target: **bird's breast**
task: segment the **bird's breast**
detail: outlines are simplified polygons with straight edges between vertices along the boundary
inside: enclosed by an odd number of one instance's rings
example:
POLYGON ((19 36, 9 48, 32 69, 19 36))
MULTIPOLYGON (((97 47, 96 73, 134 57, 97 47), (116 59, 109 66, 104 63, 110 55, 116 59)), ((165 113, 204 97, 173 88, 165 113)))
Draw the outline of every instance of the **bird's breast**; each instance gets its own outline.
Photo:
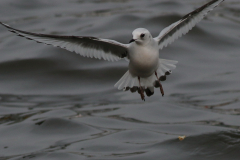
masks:
POLYGON ((158 67, 159 58, 159 54, 158 50, 151 49, 142 47, 143 48, 139 48, 133 52, 129 56, 130 61, 129 64, 129 69, 130 73, 136 76, 145 77, 151 76, 157 69, 158 67))

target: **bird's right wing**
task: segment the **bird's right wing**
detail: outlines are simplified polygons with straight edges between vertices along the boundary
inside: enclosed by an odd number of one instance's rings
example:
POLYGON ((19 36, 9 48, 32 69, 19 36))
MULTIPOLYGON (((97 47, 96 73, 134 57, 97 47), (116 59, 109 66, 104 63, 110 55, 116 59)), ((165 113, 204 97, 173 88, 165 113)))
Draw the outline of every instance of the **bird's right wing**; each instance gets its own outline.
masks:
POLYGON ((8 25, 1 22, 0 23, 1 24, 7 28, 12 32, 17 34, 18 35, 37 42, 42 43, 49 45, 53 45, 53 46, 62 48, 72 52, 76 52, 76 53, 86 57, 101 59, 107 60, 110 61, 116 61, 121 59, 127 57, 128 53, 128 46, 127 44, 123 44, 113 40, 97 38, 93 37, 75 36, 64 36, 52 35, 29 32, 24 31, 13 28, 8 25))
POLYGON ((158 36, 154 38, 158 43, 159 45, 159 49, 161 49, 174 41, 183 35, 187 33, 199 22, 206 16, 208 12, 209 12, 219 5, 220 3, 224 1, 225 0, 213 0, 208 3, 190 13, 186 15, 181 19, 162 30, 158 36))

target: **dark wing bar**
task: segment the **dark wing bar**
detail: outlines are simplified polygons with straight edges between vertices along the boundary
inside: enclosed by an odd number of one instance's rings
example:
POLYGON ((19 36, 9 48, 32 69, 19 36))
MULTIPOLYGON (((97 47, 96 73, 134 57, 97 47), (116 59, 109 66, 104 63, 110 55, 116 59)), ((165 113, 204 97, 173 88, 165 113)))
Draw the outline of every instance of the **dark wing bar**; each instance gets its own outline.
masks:
POLYGON ((127 47, 127 45, 118 42, 113 40, 97 38, 96 37, 74 36, 62 36, 56 35, 42 34, 29 32, 20 30, 13 28, 8 25, 1 22, 0 23, 1 24, 7 28, 12 32, 18 35, 37 42, 42 43, 49 45, 53 45, 53 46, 62 48, 72 52, 76 52, 76 53, 86 57, 101 59, 107 60, 110 61, 116 61, 127 56, 128 52, 127 47))
POLYGON ((183 35, 187 33, 199 22, 206 16, 208 12, 209 12, 219 5, 220 3, 224 1, 225 0, 213 0, 208 3, 197 9, 186 15, 180 20, 174 23, 162 30, 158 37, 154 38, 154 39, 158 41, 159 47, 159 49, 161 49, 174 41, 183 35))

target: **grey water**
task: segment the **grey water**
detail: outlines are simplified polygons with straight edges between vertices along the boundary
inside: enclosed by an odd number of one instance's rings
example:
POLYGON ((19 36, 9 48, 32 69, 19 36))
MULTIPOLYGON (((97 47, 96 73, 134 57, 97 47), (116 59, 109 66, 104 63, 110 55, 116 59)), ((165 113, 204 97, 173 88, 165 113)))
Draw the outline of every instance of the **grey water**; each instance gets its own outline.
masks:
MULTIPOLYGON (((17 36, 0 26, 0 160, 78 160, 82 159, 97 160, 220 160, 240 160, 240 33, 240 0, 226 0, 203 20, 190 32, 167 47, 160 51, 160 58, 175 60, 179 61, 176 68, 163 84, 165 96, 161 97, 160 91, 155 88, 155 94, 144 102, 140 98, 140 94, 120 91, 113 86, 127 70, 127 61, 111 62, 85 58, 73 53, 57 48, 36 43, 17 36), (186 136, 185 140, 179 141, 178 136, 186 136)), ((206 0, 74 0, 0 0, 0 21, 19 29, 33 32, 62 35, 73 35, 92 36, 113 39, 124 43, 128 43, 135 28, 143 27, 148 29, 155 37, 165 27, 178 20, 186 14, 206 3, 206 0)))

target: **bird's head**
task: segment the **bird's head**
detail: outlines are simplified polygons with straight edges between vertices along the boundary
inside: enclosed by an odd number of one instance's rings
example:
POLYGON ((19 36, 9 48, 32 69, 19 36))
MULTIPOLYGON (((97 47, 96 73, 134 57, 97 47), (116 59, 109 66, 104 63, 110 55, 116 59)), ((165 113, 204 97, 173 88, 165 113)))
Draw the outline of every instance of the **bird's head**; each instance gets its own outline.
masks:
POLYGON ((148 43, 152 38, 152 36, 148 30, 143 28, 138 28, 136 29, 132 32, 133 38, 129 43, 131 43, 135 42, 135 43, 143 45, 148 43))

